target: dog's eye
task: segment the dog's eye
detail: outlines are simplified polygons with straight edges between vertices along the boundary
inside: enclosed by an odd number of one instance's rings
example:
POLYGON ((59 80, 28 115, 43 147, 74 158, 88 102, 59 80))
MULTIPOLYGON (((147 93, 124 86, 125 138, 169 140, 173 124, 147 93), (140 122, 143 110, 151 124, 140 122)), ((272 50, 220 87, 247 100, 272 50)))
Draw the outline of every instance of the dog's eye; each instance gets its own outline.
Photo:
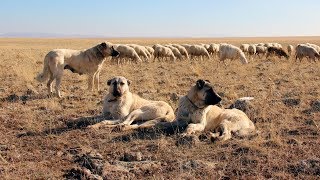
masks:
POLYGON ((125 83, 124 82, 120 82, 120 85, 124 85, 125 83))

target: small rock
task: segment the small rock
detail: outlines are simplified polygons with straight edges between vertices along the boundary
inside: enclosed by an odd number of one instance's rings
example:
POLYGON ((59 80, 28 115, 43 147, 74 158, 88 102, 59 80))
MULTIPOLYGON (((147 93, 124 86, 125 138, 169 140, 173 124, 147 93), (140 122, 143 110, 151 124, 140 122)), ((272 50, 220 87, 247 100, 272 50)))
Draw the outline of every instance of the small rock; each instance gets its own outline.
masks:
POLYGON ((298 140, 294 139, 289 139, 287 142, 287 144, 295 145, 296 146, 301 144, 298 140))
POLYGON ((316 100, 318 101, 312 101, 310 105, 311 107, 314 112, 320 112, 320 100, 316 100))
POLYGON ((123 157, 119 159, 122 161, 130 162, 133 161, 141 161, 142 159, 142 153, 140 152, 136 152, 132 153, 133 152, 129 153, 125 153, 123 157))
POLYGON ((299 105, 301 101, 300 99, 293 99, 289 98, 291 99, 284 99, 282 100, 285 105, 291 107, 299 105))
POLYGON ((10 95, 5 99, 9 102, 16 102, 20 100, 18 99, 20 99, 18 95, 14 94, 10 95))

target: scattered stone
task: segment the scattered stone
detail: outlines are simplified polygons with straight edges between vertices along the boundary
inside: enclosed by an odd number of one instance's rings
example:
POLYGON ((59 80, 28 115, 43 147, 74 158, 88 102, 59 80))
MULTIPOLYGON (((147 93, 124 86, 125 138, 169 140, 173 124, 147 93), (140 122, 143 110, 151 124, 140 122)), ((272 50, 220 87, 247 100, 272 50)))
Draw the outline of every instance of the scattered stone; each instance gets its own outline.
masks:
POLYGON ((182 170, 187 171, 199 169, 203 170, 204 169, 208 170, 208 171, 212 170, 216 167, 216 163, 203 161, 199 160, 189 160, 184 162, 183 162, 181 166, 182 170))
POLYGON ((16 102, 20 100, 18 99, 20 99, 18 95, 14 94, 10 95, 5 99, 9 102, 16 102))
POLYGON ((122 161, 130 162, 133 161, 141 161, 142 159, 142 153, 140 152, 132 152, 128 153, 125 153, 123 157, 119 159, 122 161))
POLYGON ((289 99, 284 99, 282 100, 285 105, 291 107, 296 106, 300 104, 301 100, 299 99, 287 98, 289 99))
POLYGON ((293 139, 289 139, 287 142, 287 144, 290 144, 296 146, 301 145, 301 144, 298 140, 291 138, 293 139))
POLYGON ((312 101, 310 105, 312 110, 314 111, 312 112, 320 112, 320 100, 315 100, 317 101, 312 101))

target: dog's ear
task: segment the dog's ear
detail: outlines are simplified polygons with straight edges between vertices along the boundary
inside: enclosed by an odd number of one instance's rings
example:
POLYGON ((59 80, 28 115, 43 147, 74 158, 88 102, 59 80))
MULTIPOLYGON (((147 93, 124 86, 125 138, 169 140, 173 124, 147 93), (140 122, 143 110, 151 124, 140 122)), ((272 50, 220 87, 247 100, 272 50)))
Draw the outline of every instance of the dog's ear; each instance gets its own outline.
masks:
POLYGON ((100 44, 102 47, 106 48, 107 46, 108 45, 104 42, 100 44))
POLYGON ((107 81, 107 85, 110 86, 111 84, 112 79, 111 79, 107 81))
POLYGON ((202 89, 204 87, 205 83, 205 81, 201 79, 200 79, 196 81, 196 85, 198 89, 202 89))
POLYGON ((132 83, 132 81, 128 79, 127 78, 127 82, 128 86, 132 83))
POLYGON ((212 83, 208 80, 204 80, 206 81, 210 83, 212 83))

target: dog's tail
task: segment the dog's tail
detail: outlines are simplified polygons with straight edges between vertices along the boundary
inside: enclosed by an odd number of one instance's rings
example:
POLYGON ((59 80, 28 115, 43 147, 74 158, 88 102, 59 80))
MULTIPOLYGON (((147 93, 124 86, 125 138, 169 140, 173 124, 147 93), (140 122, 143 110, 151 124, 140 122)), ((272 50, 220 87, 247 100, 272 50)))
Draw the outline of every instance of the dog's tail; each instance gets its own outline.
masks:
POLYGON ((44 60, 44 63, 43 72, 39 73, 36 78, 37 81, 42 82, 46 81, 49 77, 50 72, 49 65, 49 58, 47 54, 44 60))

